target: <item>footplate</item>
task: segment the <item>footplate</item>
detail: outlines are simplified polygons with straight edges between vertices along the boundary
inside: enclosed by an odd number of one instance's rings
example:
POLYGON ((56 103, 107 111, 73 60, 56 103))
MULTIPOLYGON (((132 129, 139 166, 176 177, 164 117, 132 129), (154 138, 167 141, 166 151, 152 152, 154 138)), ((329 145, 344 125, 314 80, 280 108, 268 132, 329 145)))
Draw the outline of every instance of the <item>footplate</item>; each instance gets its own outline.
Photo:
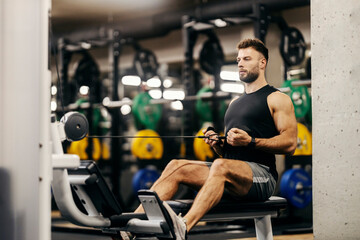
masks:
POLYGON ((158 196, 155 192, 148 190, 140 190, 138 193, 138 197, 144 209, 147 216, 148 220, 132 219, 128 222, 127 227, 127 231, 138 233, 151 233, 158 237, 162 238, 175 239, 175 235, 171 219, 169 215, 158 196))

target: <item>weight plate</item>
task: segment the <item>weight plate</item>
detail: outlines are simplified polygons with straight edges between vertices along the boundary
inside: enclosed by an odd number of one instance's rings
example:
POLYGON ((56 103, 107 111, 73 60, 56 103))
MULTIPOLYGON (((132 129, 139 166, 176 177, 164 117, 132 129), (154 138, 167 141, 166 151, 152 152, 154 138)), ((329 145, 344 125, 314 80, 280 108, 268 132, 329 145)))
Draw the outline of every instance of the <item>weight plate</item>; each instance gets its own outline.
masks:
MULTIPOLYGON (((92 112, 92 120, 91 118, 92 123, 90 129, 90 130, 91 135, 104 135, 108 132, 110 128, 109 125, 111 124, 110 121, 109 117, 105 117, 102 111, 106 111, 106 109, 105 108, 93 107, 92 112)), ((81 104, 90 102, 88 100, 84 98, 79 98, 75 103, 79 108, 81 104)), ((84 110, 77 111, 83 114, 86 115, 86 111, 84 110)))
MULTIPOLYGON (((214 160, 214 153, 212 149, 203 139, 199 138, 195 138, 193 144, 194 152, 196 159, 204 161, 214 160)), ((203 136, 203 130, 206 128, 202 128, 204 129, 199 130, 196 136, 203 136)))
POLYGON ((306 126, 300 123, 298 123, 297 126, 298 130, 297 141, 297 147, 294 153, 294 155, 312 155, 312 135, 306 126))
POLYGON ((133 176, 132 182, 133 192, 136 193, 141 189, 150 189, 153 184, 160 176, 160 175, 157 170, 148 168, 145 168, 140 170, 133 176))
POLYGON ((284 60, 287 65, 292 66, 300 64, 304 59, 305 57, 306 45, 303 36, 299 30, 295 28, 291 27, 290 27, 283 30, 282 35, 280 47, 280 52, 284 60))
MULTIPOLYGON (((164 149, 163 148, 163 143, 161 139, 162 138, 134 138, 131 145, 131 151, 133 155, 140 159, 147 160, 157 159, 161 159, 162 158, 164 149)), ((138 132, 135 136, 160 136, 156 132, 150 129, 146 129, 138 132)))
POLYGON ((64 125, 64 129, 66 136, 67 140, 71 142, 73 141, 77 141, 82 139, 88 134, 89 130, 89 124, 85 116, 82 114, 78 112, 67 112, 60 120, 64 125))
POLYGON ((218 40, 216 39, 208 39, 203 45, 203 47, 200 53, 200 67, 206 72, 213 75, 218 74, 219 74, 222 66, 223 66, 224 62, 224 56, 222 48, 218 40))
POLYGON ((280 183, 280 191, 281 195, 285 198, 294 206, 298 208, 303 208, 307 206, 311 202, 312 196, 312 181, 310 176, 305 170, 301 169, 290 169, 285 172, 282 177, 280 183))
MULTIPOLYGON (((199 120, 201 125, 206 122, 213 122, 212 103, 213 100, 205 101, 199 98, 196 102, 195 108, 197 117, 199 120)), ((227 107, 226 101, 222 100, 220 101, 219 102, 219 108, 218 115, 219 113, 219 118, 222 119, 224 118, 227 107)), ((205 86, 198 91, 197 96, 201 96, 201 95, 206 92, 210 92, 213 90, 209 87, 205 86)))
POLYGON ((133 113, 137 129, 142 129, 144 128, 149 129, 156 130, 158 123, 161 118, 162 112, 162 106, 159 104, 150 104, 150 100, 152 99, 148 92, 142 92, 137 95, 133 100, 133 113))
POLYGON ((144 81, 149 79, 156 75, 157 75, 158 63, 156 57, 152 51, 144 49, 141 49, 136 52, 134 59, 134 67, 139 77, 144 81))
POLYGON ((73 142, 72 142, 70 146, 68 147, 67 152, 67 153, 71 154, 75 154, 79 156, 81 160, 86 160, 91 159, 96 161, 103 157, 103 156, 108 158, 110 156, 102 155, 102 147, 99 139, 97 138, 92 138, 92 149, 93 147, 92 155, 93 156, 89 157, 86 151, 88 146, 88 138, 85 138, 79 141, 73 142))
POLYGON ((296 118, 304 118, 311 110, 311 99, 310 95, 306 86, 292 86, 291 82, 296 80, 288 80, 283 83, 282 88, 290 88, 290 91, 286 93, 291 99, 294 106, 294 109, 296 118))
POLYGON ((80 86, 92 86, 98 79, 100 75, 99 67, 92 57, 91 58, 90 54, 85 54, 81 60, 79 62, 75 72, 75 76, 74 77, 79 87, 80 86))

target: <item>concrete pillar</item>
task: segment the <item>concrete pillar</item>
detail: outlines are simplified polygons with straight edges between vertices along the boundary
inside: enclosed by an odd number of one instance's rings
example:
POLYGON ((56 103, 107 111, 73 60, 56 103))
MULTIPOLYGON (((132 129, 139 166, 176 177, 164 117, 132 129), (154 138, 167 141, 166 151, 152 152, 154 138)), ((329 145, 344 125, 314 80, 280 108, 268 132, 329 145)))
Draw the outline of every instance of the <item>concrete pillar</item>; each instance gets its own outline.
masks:
POLYGON ((0 7, 0 152, 0 239, 13 240, 17 239, 28 240, 46 240, 51 239, 51 201, 50 194, 51 168, 51 158, 49 133, 50 121, 50 73, 48 69, 48 10, 50 6, 50 1, 36 0, 0 0, 0 7))
POLYGON ((311 0, 311 7, 312 90, 313 106, 313 185, 314 233, 315 239, 359 239, 360 233, 360 93, 360 65, 359 61, 360 51, 360 1, 356 0, 341 1, 333 0, 311 0))

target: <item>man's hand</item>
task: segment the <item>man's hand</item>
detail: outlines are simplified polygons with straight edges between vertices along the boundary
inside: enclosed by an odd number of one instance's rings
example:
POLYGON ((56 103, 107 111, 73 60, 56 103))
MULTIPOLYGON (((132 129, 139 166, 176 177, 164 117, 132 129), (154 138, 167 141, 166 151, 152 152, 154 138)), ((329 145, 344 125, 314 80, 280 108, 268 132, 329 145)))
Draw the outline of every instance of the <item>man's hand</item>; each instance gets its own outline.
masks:
POLYGON ((218 138, 219 135, 215 132, 212 130, 208 130, 210 131, 203 130, 204 135, 208 137, 209 138, 204 138, 205 143, 209 144, 212 148, 213 147, 217 144, 218 144, 219 139, 218 138))
POLYGON ((227 133, 227 143, 233 146, 248 146, 251 141, 251 137, 248 133, 243 130, 236 128, 231 128, 227 133))

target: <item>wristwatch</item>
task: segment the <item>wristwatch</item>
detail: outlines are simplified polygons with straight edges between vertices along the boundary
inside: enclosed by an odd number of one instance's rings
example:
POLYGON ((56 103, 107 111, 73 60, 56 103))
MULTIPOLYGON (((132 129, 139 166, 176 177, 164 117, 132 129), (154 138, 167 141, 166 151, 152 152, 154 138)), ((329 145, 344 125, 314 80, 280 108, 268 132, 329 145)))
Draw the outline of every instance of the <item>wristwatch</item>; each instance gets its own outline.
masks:
POLYGON ((249 147, 252 149, 254 149, 256 144, 255 139, 256 138, 252 136, 251 138, 251 142, 248 144, 248 148, 249 147))

